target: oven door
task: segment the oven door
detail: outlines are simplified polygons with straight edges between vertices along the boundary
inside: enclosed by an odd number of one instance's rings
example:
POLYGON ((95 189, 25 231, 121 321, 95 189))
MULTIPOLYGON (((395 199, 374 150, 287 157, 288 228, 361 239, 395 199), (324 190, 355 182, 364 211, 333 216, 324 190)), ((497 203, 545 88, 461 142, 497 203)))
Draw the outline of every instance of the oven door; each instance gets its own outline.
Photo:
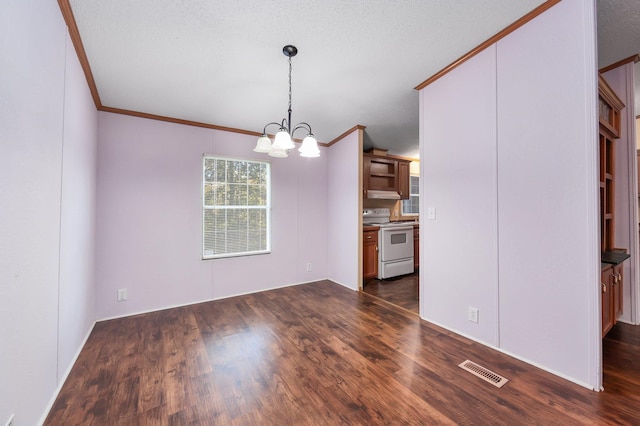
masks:
POLYGON ((414 250, 413 243, 414 239, 413 232, 413 225, 407 226, 381 227, 380 232, 380 261, 385 262, 409 258, 413 258, 414 250))

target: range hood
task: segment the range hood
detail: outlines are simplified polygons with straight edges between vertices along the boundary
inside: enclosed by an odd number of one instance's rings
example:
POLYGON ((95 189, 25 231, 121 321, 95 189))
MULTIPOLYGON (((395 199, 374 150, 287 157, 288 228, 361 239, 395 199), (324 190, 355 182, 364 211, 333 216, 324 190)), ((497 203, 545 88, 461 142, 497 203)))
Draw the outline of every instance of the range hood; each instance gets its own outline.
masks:
POLYGON ((368 190, 367 193, 367 198, 370 199, 384 199, 399 200, 400 196, 397 192, 393 191, 373 190, 368 190))

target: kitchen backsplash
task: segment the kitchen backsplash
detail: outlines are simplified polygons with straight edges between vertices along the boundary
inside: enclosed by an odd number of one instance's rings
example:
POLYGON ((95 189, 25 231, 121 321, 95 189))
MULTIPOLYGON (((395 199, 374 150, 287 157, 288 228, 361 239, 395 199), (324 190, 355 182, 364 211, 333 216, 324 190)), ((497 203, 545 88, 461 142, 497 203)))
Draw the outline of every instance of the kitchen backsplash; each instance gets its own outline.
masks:
POLYGON ((400 220, 417 220, 417 216, 402 216, 402 200, 371 199, 363 199, 363 208, 388 208, 391 213, 391 221, 400 220))

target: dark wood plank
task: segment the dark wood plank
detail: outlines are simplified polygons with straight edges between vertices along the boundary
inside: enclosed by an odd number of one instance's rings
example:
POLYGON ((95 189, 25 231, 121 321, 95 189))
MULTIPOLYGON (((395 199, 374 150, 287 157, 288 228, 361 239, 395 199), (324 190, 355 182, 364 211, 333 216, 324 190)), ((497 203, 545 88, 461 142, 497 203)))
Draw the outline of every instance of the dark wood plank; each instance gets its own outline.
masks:
POLYGON ((364 282, 363 291, 368 294, 382 299, 415 313, 419 315, 419 273, 417 273, 382 280, 374 279, 369 279, 364 282))
POLYGON ((605 392, 593 392, 419 319, 415 314, 364 293, 356 293, 329 281, 323 281, 97 323, 51 410, 44 425, 81 425, 290 424, 312 425, 355 424, 640 424, 640 332, 637 327, 618 323, 603 342, 605 392), (456 366, 468 358, 511 380, 499 390, 456 366))

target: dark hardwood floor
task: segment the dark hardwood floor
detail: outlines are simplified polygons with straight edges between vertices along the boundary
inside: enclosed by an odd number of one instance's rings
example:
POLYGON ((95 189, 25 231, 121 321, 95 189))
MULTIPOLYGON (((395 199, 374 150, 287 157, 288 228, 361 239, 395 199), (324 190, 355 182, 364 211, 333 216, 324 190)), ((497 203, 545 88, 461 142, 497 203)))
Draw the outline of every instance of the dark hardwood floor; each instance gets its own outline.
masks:
POLYGON ((312 283, 97 323, 50 412, 45 425, 218 425, 449 424, 572 424, 640 424, 640 334, 638 328, 619 323, 605 340, 605 392, 593 392, 421 320, 417 315, 366 294, 354 292, 329 281, 312 283), (456 367, 468 358, 510 379, 501 390, 456 367))
POLYGON ((419 315, 419 272, 383 280, 375 279, 365 280, 363 288, 364 292, 373 296, 380 298, 410 311, 419 315))

